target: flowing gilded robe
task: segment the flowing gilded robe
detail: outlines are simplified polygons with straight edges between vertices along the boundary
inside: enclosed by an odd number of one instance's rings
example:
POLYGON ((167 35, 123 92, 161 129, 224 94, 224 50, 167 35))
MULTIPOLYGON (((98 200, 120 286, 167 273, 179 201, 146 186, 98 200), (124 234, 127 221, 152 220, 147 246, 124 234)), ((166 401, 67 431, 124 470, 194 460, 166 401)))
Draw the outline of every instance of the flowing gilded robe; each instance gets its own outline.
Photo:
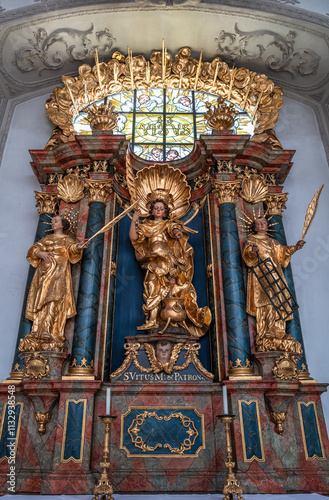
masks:
MULTIPOLYGON (((279 338, 283 338, 285 334, 285 322, 293 318, 291 314, 284 322, 280 318, 269 298, 264 291, 253 272, 248 273, 246 312, 249 314, 256 317, 257 329, 257 339, 256 344, 265 336, 271 336, 279 338)), ((283 246, 276 240, 266 235, 262 236, 255 234, 248 237, 243 253, 243 259, 249 268, 258 264, 258 256, 250 250, 254 244, 258 246, 259 257, 263 260, 270 258, 273 264, 274 274, 277 272, 287 287, 287 284, 282 269, 288 266, 291 256, 295 251, 295 246, 283 246)), ((279 285, 274 285, 277 293, 281 294, 281 300, 289 297, 279 285)), ((291 305, 289 300, 286 307, 291 310, 291 305)))
POLYGON ((145 302, 143 308, 147 322, 152 311, 160 309, 161 301, 170 294, 175 297, 184 298, 185 309, 191 326, 189 328, 194 336, 202 336, 206 331, 211 321, 211 313, 208 307, 199 308, 197 304, 197 295, 192 283, 194 269, 193 262, 194 250, 188 242, 188 234, 180 220, 168 220, 158 221, 146 220, 136 227, 138 239, 132 242, 135 250, 135 255, 142 268, 146 269, 143 298, 145 302), (174 229, 179 229, 183 235, 181 239, 176 239, 173 233, 174 229), (175 278, 175 285, 171 287, 170 281, 175 278))
POLYGON ((64 328, 67 319, 73 317, 76 313, 72 288, 71 271, 71 264, 77 263, 81 259, 82 251, 77 249, 77 244, 70 236, 63 234, 53 234, 45 237, 31 247, 28 252, 27 259, 32 266, 36 268, 32 281, 28 296, 26 310, 26 317, 33 321, 31 333, 21 340, 20 350, 62 350, 64 341, 64 328), (40 251, 53 252, 52 263, 47 263, 36 255, 40 251))

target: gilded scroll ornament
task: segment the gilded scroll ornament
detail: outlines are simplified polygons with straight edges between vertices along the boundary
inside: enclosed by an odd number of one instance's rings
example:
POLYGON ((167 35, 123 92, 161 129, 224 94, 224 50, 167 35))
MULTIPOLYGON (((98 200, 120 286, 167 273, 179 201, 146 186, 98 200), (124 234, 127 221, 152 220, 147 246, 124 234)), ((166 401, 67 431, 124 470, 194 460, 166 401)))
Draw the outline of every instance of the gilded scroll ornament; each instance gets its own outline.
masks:
POLYGON ((46 109, 49 119, 63 131, 62 142, 74 136, 73 120, 83 108, 108 96, 133 89, 166 88, 189 90, 196 90, 216 95, 237 105, 249 114, 253 119, 256 126, 256 135, 273 128, 277 121, 279 110, 282 106, 282 89, 276 86, 264 75, 260 75, 245 68, 241 68, 233 70, 218 57, 209 62, 193 59, 189 48, 183 47, 173 58, 169 52, 156 51, 152 53, 148 62, 143 55, 133 56, 130 52, 127 57, 117 51, 107 63, 103 62, 93 67, 83 64, 78 71, 78 75, 74 77, 62 76, 64 87, 56 87, 46 103, 46 109))
POLYGON ((275 366, 273 369, 273 373, 274 377, 280 380, 291 380, 299 378, 298 374, 299 372, 297 368, 297 362, 288 352, 284 352, 284 354, 275 360, 275 366))
POLYGON ((48 377, 50 370, 49 362, 47 357, 42 355, 40 352, 34 352, 26 359, 25 364, 24 372, 24 376, 30 378, 31 380, 36 379, 40 379, 46 377, 48 377))
POLYGON ((75 203, 80 200, 84 197, 84 182, 76 175, 72 174, 68 174, 62 179, 58 181, 57 188, 57 195, 59 199, 61 199, 67 203, 75 203))
POLYGON ((182 371, 187 369, 191 363, 195 366, 202 375, 207 378, 213 379, 215 376, 206 370, 201 363, 198 357, 198 352, 201 346, 199 343, 176 343, 165 340, 161 340, 156 342, 155 346, 147 342, 144 343, 144 348, 151 367, 146 367, 141 364, 138 359, 140 351, 141 345, 137 342, 133 344, 129 343, 124 344, 125 352, 125 359, 122 365, 116 371, 111 374, 111 378, 115 378, 120 377, 123 373, 127 371, 132 362, 139 372, 144 373, 159 373, 163 371, 169 375, 174 371, 182 371), (176 364, 180 353, 183 348, 187 352, 184 354, 185 362, 181 365, 176 364))
POLYGON ((181 412, 173 412, 169 415, 165 416, 159 416, 156 411, 147 411, 147 410, 135 417, 128 429, 128 433, 132 442, 136 448, 140 449, 144 452, 152 452, 159 448, 165 448, 169 449, 171 453, 181 455, 183 455, 191 449, 199 435, 199 433, 193 421, 189 416, 185 415, 181 412), (169 421, 172 419, 177 419, 186 430, 187 437, 177 446, 173 446, 169 443, 157 443, 153 446, 147 445, 144 439, 140 435, 142 427, 149 418, 155 418, 160 421, 169 421))
POLYGON ((241 186, 241 190, 240 194, 242 198, 246 200, 247 202, 255 204, 260 202, 264 202, 266 200, 266 196, 268 192, 268 187, 265 183, 263 179, 258 175, 253 175, 244 179, 241 186))

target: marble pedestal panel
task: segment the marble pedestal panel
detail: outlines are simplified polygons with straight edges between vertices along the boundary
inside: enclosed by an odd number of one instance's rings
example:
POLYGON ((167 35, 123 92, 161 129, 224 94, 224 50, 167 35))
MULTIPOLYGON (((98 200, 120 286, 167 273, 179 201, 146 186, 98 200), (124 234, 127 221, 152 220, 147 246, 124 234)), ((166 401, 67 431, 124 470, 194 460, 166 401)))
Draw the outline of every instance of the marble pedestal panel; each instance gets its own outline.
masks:
MULTIPOLYGON (((170 382, 142 383, 138 382, 102 384, 98 381, 49 380, 35 381, 27 380, 15 385, 15 425, 12 431, 8 411, 10 385, 0 385, 1 418, 0 463, 0 493, 8 493, 8 474, 11 466, 9 445, 12 432, 17 453, 13 464, 15 471, 15 494, 93 494, 93 489, 100 476, 104 438, 104 426, 99 417, 105 414, 106 387, 111 386, 111 415, 117 417, 110 427, 110 477, 115 493, 222 493, 227 471, 225 464, 226 456, 224 426, 216 416, 223 414, 222 384, 209 382, 196 383, 170 382), (35 414, 36 410, 53 414, 44 434, 39 434, 35 414)), ((270 380, 225 380, 229 396, 229 411, 236 416, 232 428, 232 440, 238 478, 244 493, 269 493, 302 492, 329 494, 328 438, 322 411, 320 396, 327 389, 325 384, 270 380), (279 434, 271 412, 284 413, 283 433, 279 434)))

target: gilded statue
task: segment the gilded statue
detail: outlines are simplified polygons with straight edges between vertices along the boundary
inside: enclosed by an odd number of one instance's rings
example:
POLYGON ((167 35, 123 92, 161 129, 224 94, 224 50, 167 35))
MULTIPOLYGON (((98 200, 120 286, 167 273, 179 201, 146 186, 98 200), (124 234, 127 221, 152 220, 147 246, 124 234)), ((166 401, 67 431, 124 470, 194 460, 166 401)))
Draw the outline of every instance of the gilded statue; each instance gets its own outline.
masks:
POLYGON ((183 325, 192 336, 200 337, 205 334, 211 321, 211 313, 208 307, 198 308, 196 290, 192 283, 194 264, 193 260, 194 252, 188 241, 190 229, 185 226, 179 219, 187 210, 189 206, 190 189, 183 174, 177 169, 164 165, 157 164, 151 167, 147 167, 137 173, 135 180, 131 171, 128 176, 128 183, 132 197, 132 201, 139 200, 139 207, 133 214, 129 234, 130 239, 135 251, 136 258, 145 272, 143 297, 144 301, 143 310, 146 316, 145 323, 137 327, 137 330, 148 330, 161 327, 167 320, 166 328, 171 320, 173 325, 183 325), (140 217, 144 220, 139 223, 140 217))
POLYGON ((30 351, 63 351, 64 345, 64 330, 67 319, 73 317, 76 313, 72 287, 71 270, 71 264, 75 264, 81 259, 83 247, 89 245, 83 242, 78 244, 68 233, 71 222, 59 215, 55 215, 50 222, 53 233, 46 236, 30 248, 27 255, 28 262, 36 269, 32 281, 27 299, 26 312, 26 318, 33 322, 31 332, 25 338, 20 340, 19 350, 23 352, 30 351))
POLYGON ((268 228, 268 220, 261 216, 255 219, 251 227, 254 234, 249 234, 243 252, 243 260, 249 268, 256 266, 262 261, 269 258, 271 274, 269 278, 273 283, 269 292, 272 302, 259 281, 266 282, 264 278, 257 279, 256 275, 252 272, 248 273, 246 312, 256 318, 256 347, 257 351, 280 350, 295 350, 301 352, 300 344, 286 335, 286 321, 291 320, 293 315, 290 295, 284 275, 283 270, 289 263, 292 255, 304 246, 305 241, 299 240, 294 246, 284 246, 267 234, 268 228), (273 281, 279 277, 274 284, 273 281))

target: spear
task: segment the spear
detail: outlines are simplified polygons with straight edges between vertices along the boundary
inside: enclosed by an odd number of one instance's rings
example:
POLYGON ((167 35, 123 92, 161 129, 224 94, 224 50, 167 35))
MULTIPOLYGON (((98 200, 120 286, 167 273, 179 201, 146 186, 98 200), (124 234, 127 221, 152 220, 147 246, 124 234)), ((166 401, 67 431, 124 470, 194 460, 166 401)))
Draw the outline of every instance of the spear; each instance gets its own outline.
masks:
POLYGON ((96 232, 92 237, 85 241, 84 246, 88 243, 95 237, 99 234, 103 233, 107 231, 112 227, 120 220, 137 205, 138 201, 137 199, 133 204, 132 204, 120 214, 116 217, 110 221, 97 232, 96 232))
POLYGON ((322 185, 317 191, 313 197, 309 205, 306 213, 304 225, 301 240, 304 240, 305 237, 307 232, 313 221, 315 214, 317 210, 319 198, 324 185, 322 185))

